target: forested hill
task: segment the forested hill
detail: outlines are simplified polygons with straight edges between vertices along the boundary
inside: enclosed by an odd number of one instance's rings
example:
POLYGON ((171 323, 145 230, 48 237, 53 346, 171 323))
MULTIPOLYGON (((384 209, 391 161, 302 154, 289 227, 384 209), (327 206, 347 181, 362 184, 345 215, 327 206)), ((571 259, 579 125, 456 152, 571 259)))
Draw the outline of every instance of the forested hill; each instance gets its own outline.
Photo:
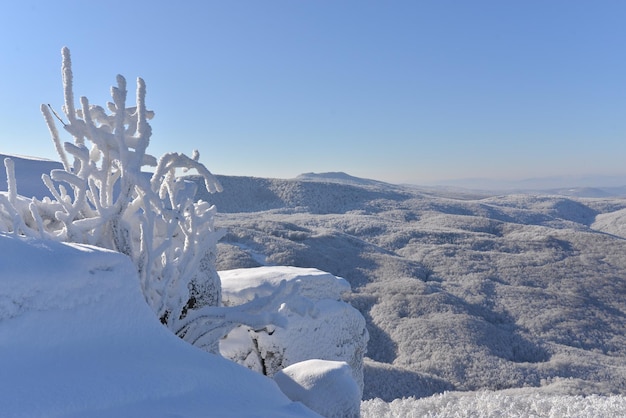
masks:
POLYGON ((309 179, 275 179, 252 177, 218 176, 219 180, 224 188, 224 192, 210 195, 201 186, 197 197, 215 204, 221 213, 247 212, 253 212, 277 209, 296 208, 314 213, 344 213, 349 211, 362 209, 372 202, 381 199, 397 201, 407 200, 415 195, 409 190, 398 186, 372 181, 364 181, 361 185, 352 182, 328 181, 313 181, 309 179))
POLYGON ((217 226, 229 230, 219 245, 218 269, 263 265, 289 265, 318 268, 348 279, 353 288, 352 303, 365 315, 370 330, 365 396, 391 399, 406 396, 421 396, 445 390, 497 389, 532 386, 559 393, 626 393, 626 200, 612 197, 594 199, 541 194, 517 194, 491 195, 393 185, 342 176, 307 176, 289 180, 220 176, 225 191, 217 195, 197 194, 218 206, 217 226))

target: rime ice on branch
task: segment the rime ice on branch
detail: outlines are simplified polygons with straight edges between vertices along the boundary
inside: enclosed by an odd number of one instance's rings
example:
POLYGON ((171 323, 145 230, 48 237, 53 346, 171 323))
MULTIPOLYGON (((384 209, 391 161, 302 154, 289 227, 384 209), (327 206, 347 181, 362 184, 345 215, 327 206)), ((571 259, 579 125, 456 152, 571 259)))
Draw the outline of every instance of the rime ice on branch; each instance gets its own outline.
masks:
MULTIPOLYGON (((0 212, 0 230, 20 235, 91 244, 121 252, 129 256, 137 266, 144 295, 163 323, 170 325, 182 319, 190 309, 220 305, 221 287, 214 265, 217 241, 222 235, 213 225, 215 208, 203 201, 194 202, 195 185, 175 175, 178 169, 194 169, 202 176, 208 191, 222 191, 219 182, 199 160, 199 154, 195 150, 191 158, 183 154, 168 153, 159 160, 145 152, 150 142, 151 128, 148 122, 154 115, 145 105, 146 87, 142 78, 137 79, 136 106, 127 107, 126 79, 118 74, 117 85, 111 89, 112 102, 107 103, 106 108, 90 104, 86 97, 81 97, 79 108, 74 105, 73 78, 69 49, 62 48, 62 73, 64 97, 62 112, 67 123, 46 105, 40 107, 64 167, 42 177, 52 196, 41 201, 16 197, 14 179, 8 197, 2 197, 0 212), (54 118, 61 120, 63 127, 73 138, 73 142, 62 142, 54 118), (146 166, 156 167, 153 176, 141 171, 146 166)), ((6 162, 7 171, 11 172, 12 164, 6 162)))
POLYGON ((9 184, 9 195, 0 193, 0 231, 23 236, 91 244, 117 251, 129 256, 136 266, 145 298, 160 320, 179 336, 209 351, 218 353, 218 340, 241 324, 256 330, 278 321, 277 316, 265 311, 266 306, 282 296, 280 292, 237 307, 221 307, 221 282, 215 269, 216 245, 223 233, 214 227, 215 208, 204 201, 194 201, 197 185, 177 176, 177 170, 194 170, 202 177, 208 192, 221 191, 221 185, 205 166, 199 162, 199 153, 195 150, 191 157, 176 153, 167 153, 159 160, 146 153, 152 130, 148 122, 154 115, 145 105, 146 87, 142 78, 137 81, 136 106, 127 107, 126 79, 117 75, 117 86, 111 89, 112 102, 107 103, 106 108, 89 104, 88 98, 80 97, 80 108, 75 108, 70 54, 68 48, 63 48, 62 72, 64 96, 62 111, 67 123, 47 106, 42 104, 41 109, 64 168, 55 170, 42 178, 51 195, 41 201, 17 196, 12 161, 5 162, 9 184), (73 142, 62 142, 54 118, 61 120, 64 130, 72 134, 73 142), (155 167, 152 176, 141 171, 146 166, 155 167))

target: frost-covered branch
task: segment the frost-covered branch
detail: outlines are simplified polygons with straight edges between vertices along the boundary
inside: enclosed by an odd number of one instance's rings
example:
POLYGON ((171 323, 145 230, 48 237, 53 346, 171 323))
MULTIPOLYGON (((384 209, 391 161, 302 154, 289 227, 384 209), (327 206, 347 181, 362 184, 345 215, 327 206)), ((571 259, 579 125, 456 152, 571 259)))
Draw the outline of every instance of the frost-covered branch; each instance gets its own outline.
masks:
MULTIPOLYGON (((219 341, 235 328, 241 325, 245 325, 255 330, 261 330, 278 326, 285 327, 286 322, 284 317, 275 312, 271 312, 269 308, 276 304, 278 299, 284 299, 287 282, 283 281, 280 285, 271 295, 256 298, 250 302, 234 307, 218 307, 206 306, 193 312, 179 320, 175 321, 174 328, 177 335, 192 344, 212 353, 219 354, 219 341)), ((292 288, 291 293, 298 292, 292 288)))
POLYGON ((9 158, 5 158, 4 161, 6 172, 7 181, 8 199, 12 204, 15 204, 17 193, 16 185, 15 170, 14 162, 9 158))
POLYGON ((183 154, 169 153, 158 160, 147 152, 152 131, 148 122, 155 114, 146 108, 146 83, 138 77, 135 106, 127 107, 127 86, 124 76, 116 76, 117 85, 111 88, 112 102, 107 103, 106 108, 90 104, 86 97, 80 97, 79 106, 75 106, 70 49, 62 48, 62 74, 64 98, 62 109, 66 123, 48 106, 42 105, 41 110, 64 168, 41 177, 52 197, 41 200, 20 198, 17 193, 12 161, 5 161, 8 183, 8 195, 0 195, 0 229, 16 234, 91 244, 115 250, 128 255, 137 267, 146 300, 165 324, 178 321, 193 309, 220 305, 221 287, 215 268, 216 245, 221 235, 213 223, 215 208, 205 202, 194 202, 195 186, 176 175, 178 170, 195 170, 202 176, 208 191, 221 191, 221 184, 200 161, 196 150, 191 158, 183 154), (62 142, 54 115, 72 137, 72 141, 62 142), (151 177, 143 171, 144 167, 156 167, 151 177))

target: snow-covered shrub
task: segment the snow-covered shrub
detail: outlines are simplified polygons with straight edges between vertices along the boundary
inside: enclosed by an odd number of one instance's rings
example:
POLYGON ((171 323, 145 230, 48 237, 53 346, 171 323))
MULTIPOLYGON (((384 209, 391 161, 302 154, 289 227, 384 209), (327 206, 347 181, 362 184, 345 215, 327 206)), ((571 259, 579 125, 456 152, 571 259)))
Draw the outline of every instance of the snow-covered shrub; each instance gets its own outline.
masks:
POLYGON ((215 208, 204 201, 195 202, 195 185, 177 176, 177 170, 193 169, 203 177, 207 191, 221 191, 221 185, 200 161, 196 150, 191 157, 176 153, 165 154, 158 160, 146 152, 151 137, 151 128, 147 121, 154 116, 145 106, 146 86, 141 77, 137 81, 136 106, 127 107, 126 79, 118 74, 117 86, 111 88, 112 102, 107 103, 108 114, 103 107, 90 104, 87 98, 80 97, 80 108, 75 108, 70 52, 64 47, 62 69, 64 96, 63 114, 66 122, 49 106, 42 105, 41 109, 63 166, 42 177, 52 197, 26 199, 18 195, 12 161, 6 160, 8 192, 0 197, 0 230, 18 235, 89 244, 111 249, 129 256, 137 267, 144 296, 163 323, 178 332, 187 324, 178 323, 190 309, 206 306, 219 306, 221 298, 221 286, 214 265, 217 241, 222 235, 213 225, 215 208), (55 124, 55 117, 73 137, 73 142, 62 142, 55 124), (146 166, 155 169, 151 176, 141 171, 146 166))

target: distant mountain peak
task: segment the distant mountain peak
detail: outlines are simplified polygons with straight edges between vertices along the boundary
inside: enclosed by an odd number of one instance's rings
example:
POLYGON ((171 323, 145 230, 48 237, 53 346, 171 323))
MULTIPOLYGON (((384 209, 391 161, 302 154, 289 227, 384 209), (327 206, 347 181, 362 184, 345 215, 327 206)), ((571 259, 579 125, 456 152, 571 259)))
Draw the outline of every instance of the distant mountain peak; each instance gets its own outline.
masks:
POLYGON ((369 185, 380 185, 385 183, 379 181, 352 176, 344 172, 328 172, 318 173, 310 172, 301 174, 296 177, 297 180, 308 181, 328 182, 348 184, 369 185))

